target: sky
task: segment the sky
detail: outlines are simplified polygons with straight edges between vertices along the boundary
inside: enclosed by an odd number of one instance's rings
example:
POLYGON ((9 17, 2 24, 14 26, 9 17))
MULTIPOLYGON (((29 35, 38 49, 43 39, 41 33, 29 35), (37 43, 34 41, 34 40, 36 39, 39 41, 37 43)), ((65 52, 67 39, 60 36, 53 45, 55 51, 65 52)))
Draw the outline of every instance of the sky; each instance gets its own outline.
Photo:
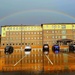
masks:
POLYGON ((19 25, 17 24, 21 25, 19 24, 30 25, 35 25, 33 24, 38 25, 40 25, 44 23, 75 23, 75 0, 0 0, 0 26, 7 25, 19 25))

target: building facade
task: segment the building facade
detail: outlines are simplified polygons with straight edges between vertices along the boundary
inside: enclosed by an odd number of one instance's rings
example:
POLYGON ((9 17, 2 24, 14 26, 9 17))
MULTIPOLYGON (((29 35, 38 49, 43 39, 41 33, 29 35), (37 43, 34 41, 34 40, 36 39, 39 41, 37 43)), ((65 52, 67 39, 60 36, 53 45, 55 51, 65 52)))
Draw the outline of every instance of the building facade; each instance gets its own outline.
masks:
MULTIPOLYGON (((24 45, 42 45, 42 43, 49 43, 47 44, 52 45, 59 39, 70 39, 75 40, 75 24, 71 23, 62 23, 64 24, 60 23, 56 24, 58 23, 54 24, 48 24, 34 25, 12 25, 2 26, 2 31, 1 36, 2 34, 1 39, 1 46, 11 45, 14 46, 20 46, 22 43, 22 47, 24 45)), ((62 45, 62 43, 59 44, 62 45)))
POLYGON ((11 25, 13 26, 3 26, 2 29, 2 35, 1 40, 2 38, 1 45, 4 46, 9 45, 18 46, 23 45, 21 46, 26 45, 41 45, 42 43, 42 27, 40 26, 33 26, 35 25, 31 26, 25 26, 23 25, 19 26, 15 26, 11 25))
MULTIPOLYGON (((70 23, 66 24, 65 23, 63 24, 59 23, 61 24, 43 24, 43 35, 44 39, 43 42, 46 43, 50 44, 51 45, 55 44, 58 39, 70 39, 75 40, 75 24, 68 24, 70 23)), ((62 43, 59 44, 62 45, 62 43)))

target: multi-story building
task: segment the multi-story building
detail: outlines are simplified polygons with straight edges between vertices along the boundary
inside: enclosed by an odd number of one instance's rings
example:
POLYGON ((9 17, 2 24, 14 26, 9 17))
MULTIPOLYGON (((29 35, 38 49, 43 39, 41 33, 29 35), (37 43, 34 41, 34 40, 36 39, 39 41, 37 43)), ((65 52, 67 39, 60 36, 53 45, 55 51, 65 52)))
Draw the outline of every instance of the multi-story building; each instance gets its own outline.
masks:
MULTIPOLYGON (((1 40, 1 46, 11 45, 14 46, 18 46, 19 45, 20 46, 22 42, 22 45, 29 45, 27 44, 32 45, 42 45, 42 41, 44 43, 49 43, 47 44, 54 45, 52 44, 56 43, 57 40, 62 39, 70 39, 75 40, 75 24, 73 23, 57 23, 53 24, 48 24, 34 25, 10 25, 2 26, 2 31, 1 35, 2 33, 1 40)), ((60 45, 62 44, 61 42, 60 45)))
POLYGON ((25 25, 15 25, 17 26, 13 25, 9 25, 11 26, 2 26, 2 35, 1 39, 2 37, 1 46, 11 45, 14 46, 18 46, 19 44, 19 47, 22 43, 23 46, 28 45, 41 45, 42 43, 42 27, 38 25, 37 26, 33 25, 31 26, 30 24, 29 26, 25 25))
MULTIPOLYGON (((71 23, 66 23, 68 24, 64 23, 60 23, 56 24, 43 24, 43 37, 44 41, 42 42, 47 43, 51 45, 53 45, 55 43, 56 43, 57 40, 62 39, 71 39, 75 41, 75 24, 71 23)), ((59 44, 61 45, 63 43, 60 42, 59 44)))
MULTIPOLYGON (((74 40, 73 43, 75 40, 75 24, 73 23, 52 23, 54 24, 49 24, 33 25, 8 25, 2 26, 1 41, 1 46, 0 50, 1 50, 0 54, 1 56, 5 56, 5 58, 0 60, 3 60, 0 63, 4 64, 2 66, 2 70, 6 71, 23 70, 31 70, 29 71, 33 70, 46 71, 57 70, 61 70, 65 69, 65 67, 69 68, 68 66, 69 62, 67 61, 70 61, 71 59, 69 60, 69 58, 68 54, 64 54, 60 53, 61 54, 54 54, 51 49, 52 45, 56 43, 57 40, 66 39, 70 39, 74 40), (48 60, 43 54, 42 47, 43 44, 49 44, 50 49, 48 57, 50 58, 53 63, 53 65, 51 65, 51 64, 48 60), (24 52, 24 48, 26 45, 30 45, 32 47, 31 54, 26 56, 24 59, 15 66, 14 65, 15 63, 25 55, 24 52), (8 45, 12 45, 14 47, 14 51, 10 56, 6 56, 4 53, 4 47, 8 45)), ((68 43, 65 45, 67 46, 63 45, 65 43, 59 42, 59 45, 62 47, 67 47, 68 43)))

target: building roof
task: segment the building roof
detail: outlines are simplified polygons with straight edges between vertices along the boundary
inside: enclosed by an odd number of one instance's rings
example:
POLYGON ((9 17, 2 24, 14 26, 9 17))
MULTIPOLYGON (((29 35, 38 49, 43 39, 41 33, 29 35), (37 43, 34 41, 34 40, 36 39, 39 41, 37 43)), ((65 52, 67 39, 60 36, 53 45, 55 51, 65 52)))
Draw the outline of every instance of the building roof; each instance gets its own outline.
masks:
POLYGON ((45 24, 75 24, 75 23, 42 23, 45 24))
POLYGON ((22 26, 20 25, 25 26, 40 26, 41 25, 42 26, 44 24, 49 24, 47 25, 52 24, 75 24, 75 23, 41 23, 43 24, 38 24, 26 25, 28 24, 24 25, 23 24, 17 25, 4 25, 0 27, 2 27, 13 26, 22 26))
POLYGON ((41 26, 38 24, 33 25, 35 24, 32 25, 25 25, 22 24, 18 25, 4 25, 0 27, 2 27, 13 26, 41 26))

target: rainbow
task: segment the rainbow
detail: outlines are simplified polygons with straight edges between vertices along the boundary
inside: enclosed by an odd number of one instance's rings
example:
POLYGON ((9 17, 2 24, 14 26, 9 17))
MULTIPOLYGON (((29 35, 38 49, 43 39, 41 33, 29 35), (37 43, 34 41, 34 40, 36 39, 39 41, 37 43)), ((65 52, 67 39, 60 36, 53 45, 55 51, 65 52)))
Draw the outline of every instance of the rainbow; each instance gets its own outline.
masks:
POLYGON ((26 13, 35 12, 50 12, 62 15, 70 18, 74 20, 75 20, 75 17, 74 17, 63 12, 53 10, 43 9, 36 9, 32 10, 26 10, 18 12, 16 12, 6 16, 1 18, 0 21, 1 22, 5 20, 14 16, 26 13))

